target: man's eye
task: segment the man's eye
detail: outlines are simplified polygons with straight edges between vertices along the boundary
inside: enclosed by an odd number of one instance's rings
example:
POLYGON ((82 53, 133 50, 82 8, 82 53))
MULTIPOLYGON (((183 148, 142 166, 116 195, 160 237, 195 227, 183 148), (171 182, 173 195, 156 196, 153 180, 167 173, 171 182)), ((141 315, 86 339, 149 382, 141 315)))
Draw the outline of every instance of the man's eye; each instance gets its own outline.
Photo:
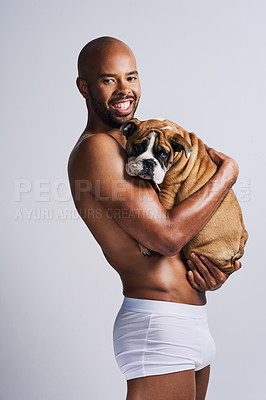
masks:
POLYGON ((105 79, 103 82, 107 84, 115 82, 114 81, 114 79, 110 78, 109 79, 105 79))
POLYGON ((130 81, 135 81, 137 78, 133 76, 131 76, 127 79, 130 81))

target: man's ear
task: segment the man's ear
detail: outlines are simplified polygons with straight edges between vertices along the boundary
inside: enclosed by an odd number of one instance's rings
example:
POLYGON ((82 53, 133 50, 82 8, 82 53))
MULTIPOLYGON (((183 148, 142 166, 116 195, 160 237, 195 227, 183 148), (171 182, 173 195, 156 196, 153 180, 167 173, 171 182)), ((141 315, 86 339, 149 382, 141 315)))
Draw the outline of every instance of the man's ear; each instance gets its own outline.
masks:
POLYGON ((185 154, 186 158, 189 158, 193 150, 193 148, 180 134, 176 134, 172 139, 171 144, 173 148, 174 152, 179 152, 183 150, 185 151, 185 154))
POLYGON ((80 92, 85 99, 88 99, 89 95, 88 86, 87 81, 79 77, 76 80, 76 84, 80 92))
POLYGON ((140 122, 137 118, 134 118, 124 124, 120 127, 121 135, 121 136, 124 135, 128 140, 128 137, 132 135, 137 129, 140 122))

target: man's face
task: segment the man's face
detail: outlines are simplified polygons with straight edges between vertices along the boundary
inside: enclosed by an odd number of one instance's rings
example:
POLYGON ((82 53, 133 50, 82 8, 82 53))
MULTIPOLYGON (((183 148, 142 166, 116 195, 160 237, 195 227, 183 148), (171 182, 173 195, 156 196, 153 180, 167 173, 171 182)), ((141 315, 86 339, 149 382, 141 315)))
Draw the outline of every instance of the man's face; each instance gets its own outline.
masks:
POLYGON ((95 113, 101 121, 114 128, 120 128, 126 122, 132 119, 137 108, 141 92, 140 84, 134 56, 128 49, 119 46, 115 46, 99 54, 95 58, 95 62, 92 68, 88 82, 89 99, 89 111, 95 113))

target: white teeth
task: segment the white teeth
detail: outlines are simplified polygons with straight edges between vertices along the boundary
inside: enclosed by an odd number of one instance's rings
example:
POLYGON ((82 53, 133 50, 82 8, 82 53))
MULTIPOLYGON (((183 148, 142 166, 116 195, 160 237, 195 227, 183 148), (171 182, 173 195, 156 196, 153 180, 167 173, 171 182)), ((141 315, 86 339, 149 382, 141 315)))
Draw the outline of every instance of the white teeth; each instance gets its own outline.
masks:
POLYGON ((129 108, 130 104, 130 101, 126 101, 128 102, 117 103, 113 105, 115 108, 120 108, 118 109, 127 110, 125 109, 129 108))

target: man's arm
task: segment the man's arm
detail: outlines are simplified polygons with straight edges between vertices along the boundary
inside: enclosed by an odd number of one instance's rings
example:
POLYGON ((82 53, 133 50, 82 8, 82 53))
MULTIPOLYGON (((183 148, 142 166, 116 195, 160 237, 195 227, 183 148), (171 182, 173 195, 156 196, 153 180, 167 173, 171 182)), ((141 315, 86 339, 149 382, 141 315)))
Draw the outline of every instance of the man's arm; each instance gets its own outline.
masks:
POLYGON ((89 183, 90 191, 101 203, 106 209, 110 210, 116 223, 125 231, 141 243, 150 249, 164 255, 175 255, 204 227, 215 212, 226 195, 236 180, 238 173, 237 164, 230 158, 213 150, 208 150, 211 156, 218 166, 218 170, 211 180, 198 191, 171 210, 167 212, 159 201, 158 196, 148 183, 140 178, 127 175, 124 167, 127 160, 126 153, 112 138, 104 134, 98 134, 89 137, 81 143, 77 155, 71 158, 69 164, 69 175, 73 196, 77 209, 81 211, 86 209, 87 193, 81 192, 77 198, 74 188, 76 180, 84 180, 89 183))

